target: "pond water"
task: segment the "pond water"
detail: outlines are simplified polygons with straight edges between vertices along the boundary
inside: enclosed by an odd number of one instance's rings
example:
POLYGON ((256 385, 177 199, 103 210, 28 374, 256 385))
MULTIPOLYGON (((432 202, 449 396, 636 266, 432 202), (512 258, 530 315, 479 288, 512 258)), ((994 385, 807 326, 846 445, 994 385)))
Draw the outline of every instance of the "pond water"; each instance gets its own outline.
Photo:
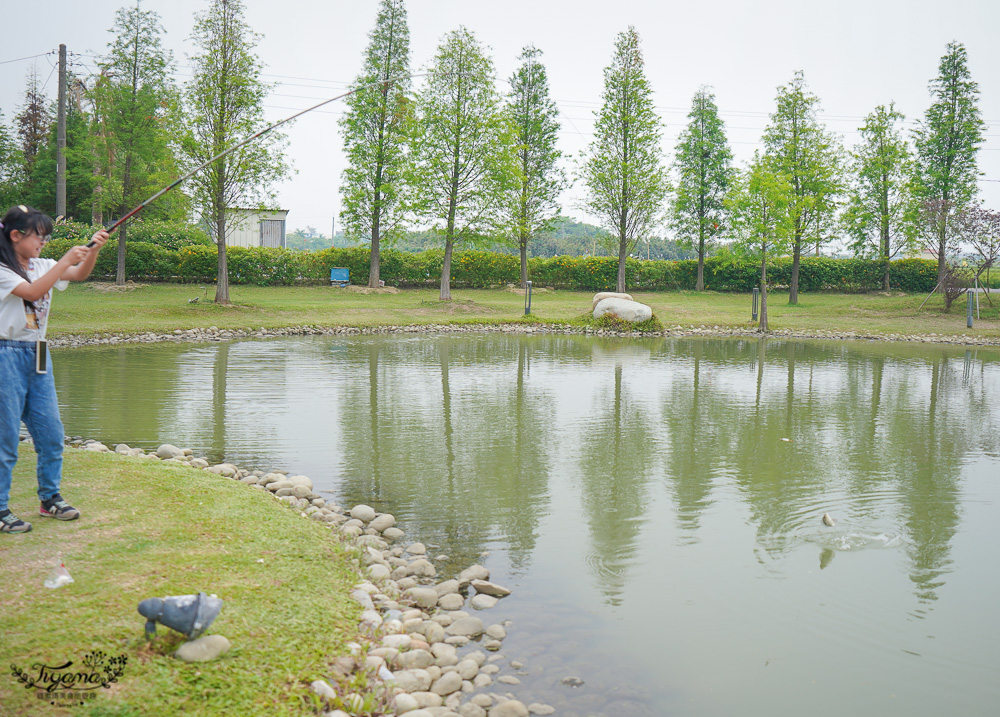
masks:
POLYGON ((426 335, 318 337, 207 344, 136 345, 56 351, 56 377, 67 433, 149 448, 168 442, 249 468, 284 469, 310 476, 318 489, 346 508, 362 502, 394 514, 410 538, 432 545, 443 575, 482 561, 512 593, 484 618, 512 621, 500 664, 522 684, 502 687, 524 701, 550 703, 564 715, 987 715, 1000 703, 1000 621, 994 616, 1000 596, 1000 352, 938 346, 738 339, 599 340, 576 336, 426 335), (560 683, 568 675, 585 681, 576 688, 560 683), (827 511, 838 520, 833 528, 820 522, 827 511))

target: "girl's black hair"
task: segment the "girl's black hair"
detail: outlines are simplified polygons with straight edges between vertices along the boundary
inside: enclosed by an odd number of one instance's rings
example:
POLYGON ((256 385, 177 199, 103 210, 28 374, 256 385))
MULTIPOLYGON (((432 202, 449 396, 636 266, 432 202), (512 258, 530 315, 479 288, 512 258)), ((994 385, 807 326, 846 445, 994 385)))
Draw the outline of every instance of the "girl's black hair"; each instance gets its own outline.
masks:
POLYGON ((29 278, 16 254, 9 234, 15 230, 27 234, 33 231, 40 236, 47 236, 51 234, 53 229, 53 222, 51 218, 36 209, 22 205, 18 205, 10 208, 0 221, 2 225, 0 232, 0 263, 6 266, 30 283, 29 278))

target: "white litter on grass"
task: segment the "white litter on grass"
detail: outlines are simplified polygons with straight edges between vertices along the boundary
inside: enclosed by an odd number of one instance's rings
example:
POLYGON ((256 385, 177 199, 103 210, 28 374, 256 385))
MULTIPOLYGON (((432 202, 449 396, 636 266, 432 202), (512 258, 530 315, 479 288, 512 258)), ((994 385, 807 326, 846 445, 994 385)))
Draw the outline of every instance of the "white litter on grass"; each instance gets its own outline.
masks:
POLYGON ((74 582, 74 580, 69 573, 63 562, 60 560, 58 566, 54 567, 52 571, 44 582, 44 586, 51 589, 55 589, 74 582))

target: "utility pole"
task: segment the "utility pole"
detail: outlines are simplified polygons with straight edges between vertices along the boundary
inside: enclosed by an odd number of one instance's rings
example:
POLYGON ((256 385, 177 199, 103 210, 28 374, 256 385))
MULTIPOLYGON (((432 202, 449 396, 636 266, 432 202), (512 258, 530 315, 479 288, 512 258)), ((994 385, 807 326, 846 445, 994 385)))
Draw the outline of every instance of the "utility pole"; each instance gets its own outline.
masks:
POLYGON ((57 160, 56 175, 56 215, 65 217, 66 213, 66 82, 66 44, 59 44, 58 108, 57 113, 57 147, 56 154, 57 160))

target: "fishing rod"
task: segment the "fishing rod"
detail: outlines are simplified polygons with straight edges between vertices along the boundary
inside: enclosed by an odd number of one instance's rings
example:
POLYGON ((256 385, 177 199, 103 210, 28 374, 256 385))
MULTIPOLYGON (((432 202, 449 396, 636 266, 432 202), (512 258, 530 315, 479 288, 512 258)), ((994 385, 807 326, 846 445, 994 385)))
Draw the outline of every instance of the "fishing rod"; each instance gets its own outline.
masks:
MULTIPOLYGON (((147 206, 214 162, 243 147, 256 139, 289 122, 300 116, 367 88, 398 82, 402 80, 423 76, 430 73, 417 73, 368 83, 300 111, 261 130, 229 148, 219 153, 157 192, 130 211, 105 230, 109 234, 113 233, 128 220, 140 212, 147 206)), ((96 242, 91 241, 85 246, 90 247, 94 246, 96 242)))

